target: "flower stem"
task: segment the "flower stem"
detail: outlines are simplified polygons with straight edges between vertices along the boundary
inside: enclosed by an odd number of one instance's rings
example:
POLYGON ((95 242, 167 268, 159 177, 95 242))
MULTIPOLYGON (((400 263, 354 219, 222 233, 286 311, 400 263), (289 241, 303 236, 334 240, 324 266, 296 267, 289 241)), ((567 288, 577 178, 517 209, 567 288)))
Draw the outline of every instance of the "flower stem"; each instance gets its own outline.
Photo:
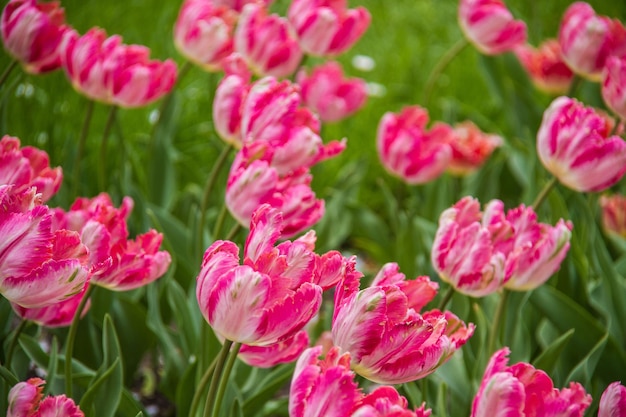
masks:
POLYGON ((489 358, 493 354, 495 347, 497 336, 499 332, 500 328, 500 324, 502 320, 505 310, 506 301, 508 296, 509 291, 505 288, 503 288, 501 293, 499 302, 496 309, 488 342, 488 346, 487 353, 489 358))
POLYGON ((29 321, 25 320, 22 320, 16 329, 7 352, 6 361, 6 365, 8 369, 11 369, 11 365, 12 357, 20 335, 27 325, 29 321))
POLYGON ((567 97, 574 97, 575 94, 582 81, 582 79, 579 75, 575 74, 571 82, 568 90, 566 94, 567 97))
POLYGON ((101 191, 105 191, 107 187, 107 149, 108 139, 115 120, 116 115, 118 107, 113 105, 110 109, 108 117, 105 126, 101 142, 99 158, 100 158, 99 167, 99 187, 101 191))
POLYGON ((80 172, 80 168, 85 147, 86 140, 88 133, 93 113, 94 107, 94 100, 88 100, 86 106, 86 111, 84 120, 79 139, 77 152, 75 161, 74 165, 73 180, 72 196, 76 197, 78 193, 78 185, 80 181, 81 176, 80 172))
POLYGON ((448 303, 452 298, 454 294, 455 291, 453 286, 449 286, 447 290, 438 307, 438 310, 443 311, 448 303))
POLYGON ((230 240, 231 242, 239 231, 241 227, 242 226, 238 223, 236 223, 231 229, 227 235, 225 239, 226 240, 230 240))
POLYGON ((456 56, 458 56, 469 43, 464 37, 456 42, 439 60, 431 72, 425 84, 422 102, 424 106, 427 106, 436 84, 443 72, 456 56))
POLYGON ((559 180, 555 177, 551 177, 553 178, 546 184, 532 204, 532 208, 536 211, 546 198, 550 192, 555 186, 559 180))
MULTIPOLYGON (((213 411, 210 417, 218 417, 225 391, 229 381, 229 377, 237 356, 242 344, 240 343, 234 343, 234 344, 228 355, 228 358, 222 374, 219 381, 219 385, 216 397, 213 406, 213 411)), ((207 416, 207 411, 205 408, 205 416, 207 416)))
POLYGON ((222 375, 225 363, 228 357, 233 342, 229 340, 225 340, 219 353, 215 361, 215 366, 205 404, 205 407, 203 415, 205 417, 209 417, 211 406, 215 405, 216 396, 222 375))
POLYGON ((18 62, 17 60, 13 60, 4 71, 0 77, 0 86, 4 83, 14 68, 17 66, 18 62))
POLYGON ((190 408, 189 417, 195 417, 197 413, 201 398, 207 386, 212 375, 213 375, 216 364, 216 359, 212 361, 212 362, 204 373, 198 385, 194 394, 190 408))
POLYGON ((87 283, 87 287, 83 296, 74 315, 69 331, 66 343, 65 352, 65 395, 71 398, 72 396, 72 360, 74 343, 80 318, 89 298, 94 290, 95 286, 87 283))
POLYGON ((172 97, 176 87, 178 86, 181 80, 189 71, 193 65, 187 60, 182 66, 178 73, 175 83, 172 87, 170 91, 162 100, 158 110, 158 117, 154 123, 151 136, 153 142, 154 140, 155 133, 162 119, 163 115, 168 108, 172 100, 172 97))

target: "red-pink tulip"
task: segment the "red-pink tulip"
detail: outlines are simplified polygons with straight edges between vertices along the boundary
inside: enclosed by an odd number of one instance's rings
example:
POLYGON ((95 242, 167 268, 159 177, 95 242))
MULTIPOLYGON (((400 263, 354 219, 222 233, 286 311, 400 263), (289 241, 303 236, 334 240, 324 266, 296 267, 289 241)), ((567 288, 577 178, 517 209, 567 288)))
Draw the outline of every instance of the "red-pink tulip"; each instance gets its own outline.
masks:
POLYGON ((473 402, 471 417, 524 417, 531 416, 554 417, 582 417, 586 408, 591 404, 592 399, 579 383, 572 382, 569 387, 561 390, 554 388, 552 381, 548 375, 543 371, 536 369, 528 363, 521 362, 507 367, 509 349, 505 347, 494 354, 487 365, 480 388, 473 402))
POLYGON ((536 48, 526 44, 518 46, 514 51, 519 61, 526 71, 536 88, 542 91, 552 94, 565 94, 569 89, 574 78, 574 74, 564 61, 561 52, 560 45, 556 39, 551 39, 544 42, 536 48))
POLYGON ((5 48, 12 57, 19 61, 27 72, 35 74, 42 73, 58 69, 61 65, 60 56, 60 51, 63 35, 70 28, 65 25, 64 11, 59 6, 60 2, 39 2, 35 0, 10 0, 6 5, 2 13, 0 24, 0 30, 5 48))
POLYGON ((104 30, 97 28, 93 28, 81 37, 74 31, 69 31, 64 38, 64 49, 61 57, 64 69, 74 88, 91 99, 123 107, 137 107, 144 106, 160 98, 171 90, 176 79, 176 65, 172 60, 160 61, 149 59, 150 50, 142 45, 124 45, 120 36, 115 35, 108 38, 104 30))
POLYGON ((345 78, 340 64, 336 62, 329 62, 313 69, 309 76, 304 69, 297 74, 297 81, 301 88, 301 93, 304 103, 317 114, 323 122, 334 122, 344 119, 358 110, 364 105, 367 97, 366 84, 361 78, 345 78))
POLYGON ((466 38, 480 51, 485 54, 494 55, 513 50, 517 46, 524 44, 526 40, 526 25, 523 21, 515 20, 502 0, 460 0, 458 12, 458 18, 460 26, 466 38))
POLYGON ((452 134, 448 136, 449 140, 449 144, 452 150, 452 156, 447 171, 454 175, 466 175, 475 171, 484 164, 485 160, 490 156, 495 149, 503 144, 503 139, 499 136, 482 132, 475 124, 470 121, 465 121, 454 126, 452 134))
MULTIPOLYGON (((85 285, 82 290, 77 294, 67 299, 48 306, 35 308, 26 308, 14 303, 12 305, 14 312, 23 319, 34 322, 41 326, 53 328, 60 327, 66 327, 70 326, 80 303, 85 293, 86 287, 85 285)), ((81 318, 87 313, 91 305, 91 300, 87 300, 82 312, 81 318)))
MULTIPOLYGON (((333 342, 344 352, 350 352, 352 366, 356 373, 377 383, 396 384, 409 382, 425 377, 450 358, 473 334, 474 324, 467 326, 451 313, 434 310, 420 314, 420 309, 435 296, 437 285, 425 277, 419 277, 415 280, 406 281, 404 275, 399 272, 397 264, 386 264, 368 288, 358 291, 358 282, 343 282, 338 285, 335 297, 335 310, 332 326, 333 342)), ((348 273, 347 280, 354 280, 357 276, 348 273)))
POLYGON ((288 18, 297 33, 301 47, 306 53, 316 56, 335 56, 344 52, 354 45, 366 31, 372 18, 365 7, 358 7, 354 9, 347 9, 347 0, 293 0, 288 11, 288 18))
POLYGON ((616 19, 597 15, 591 6, 585 2, 576 2, 568 7, 562 19, 559 31, 558 38, 561 47, 563 59, 575 73, 595 81, 600 81, 601 73, 606 61, 609 56, 626 56, 626 28, 616 19))
POLYGON ((600 400, 598 413, 598 417, 621 417, 626 416, 626 387, 622 385, 618 381, 610 384, 603 393, 600 400))
POLYGON ((606 233, 626 238, 626 196, 615 194, 610 196, 606 195, 601 196, 599 201, 602 212, 602 225, 606 233))
POLYGON ((272 0, 212 0, 215 6, 222 7, 227 7, 238 12, 239 13, 243 10, 244 6, 251 3, 260 4, 267 7, 274 1, 272 0))
POLYGON ((260 4, 251 3, 244 6, 235 34, 235 50, 242 56, 254 73, 261 76, 268 75, 279 77, 286 77, 293 73, 299 64, 303 55, 294 32, 286 19, 274 14, 269 15, 266 9, 260 4))
POLYGON ((275 366, 279 364, 293 362, 301 355, 303 351, 309 347, 309 338, 306 330, 301 330, 288 339, 280 342, 265 346, 260 346, 242 345, 240 349, 238 357, 244 362, 251 366, 263 368, 267 368, 275 366))
POLYGON ((408 410, 408 401, 396 391, 396 389, 390 386, 380 386, 369 394, 364 396, 358 407, 350 416, 353 417, 429 417, 431 414, 431 410, 425 408, 424 402, 418 409, 412 410, 408 410))
POLYGON ((52 396, 43 397, 43 385, 45 385, 45 381, 39 378, 31 378, 24 382, 20 382, 11 389, 8 396, 9 403, 6 417, 53 417, 57 416, 70 417, 84 417, 84 414, 72 399, 68 398, 64 395, 52 396))
POLYGON ((452 151, 449 144, 453 132, 451 127, 442 123, 436 123, 429 132, 425 128, 429 118, 426 110, 418 106, 411 106, 403 109, 400 114, 386 113, 381 120, 377 132, 377 147, 379 158, 387 171, 410 184, 422 184, 433 180, 440 176, 448 166, 452 156, 452 151))
POLYGON ((622 120, 626 120, 626 56, 621 58, 615 57, 609 57, 606 62, 602 75, 602 86, 601 91, 605 104, 622 120))
POLYGON ((61 167, 51 168, 48 155, 46 152, 30 146, 20 148, 20 142, 18 138, 5 135, 0 141, 0 185, 12 185, 11 193, 20 193, 32 187, 36 187, 36 192, 40 195, 41 201, 45 202, 51 198, 59 189, 62 181, 62 171, 61 167))
POLYGON ((563 184, 572 189, 583 192, 603 190, 618 182, 626 172, 626 142, 617 135, 610 136, 614 122, 605 115, 573 99, 566 97, 556 98, 544 113, 542 122, 537 135, 537 149, 539 157, 545 168, 563 184))
POLYGON ((250 82, 252 74, 239 54, 234 53, 224 60, 223 67, 225 74, 218 86, 213 101, 213 120, 216 132, 227 143, 238 148, 242 147, 243 141, 241 134, 241 121, 244 104, 249 91, 252 86, 250 82))
POLYGON ((174 29, 174 43, 179 52, 191 61, 209 71, 219 71, 222 66, 222 61, 233 52, 234 44, 234 29, 238 15, 234 10, 224 6, 217 6, 213 0, 186 0, 181 7, 174 29))

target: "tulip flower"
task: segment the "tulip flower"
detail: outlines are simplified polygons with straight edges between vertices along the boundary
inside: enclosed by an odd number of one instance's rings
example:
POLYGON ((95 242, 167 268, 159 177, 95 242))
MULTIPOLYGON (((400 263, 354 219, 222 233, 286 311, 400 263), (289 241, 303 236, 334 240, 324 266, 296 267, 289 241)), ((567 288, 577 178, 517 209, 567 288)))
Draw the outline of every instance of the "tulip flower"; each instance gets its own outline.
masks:
POLYGON ((20 139, 6 135, 0 139, 0 185, 12 185, 11 190, 12 193, 20 193, 32 187, 36 187, 36 193, 40 194, 41 202, 45 202, 51 198, 59 189, 62 181, 62 171, 61 167, 51 168, 48 155, 46 152, 30 146, 20 148, 20 139))
POLYGON ((499 136, 482 132, 475 124, 470 121, 465 121, 454 126, 452 134, 448 136, 449 140, 449 144, 452 150, 452 156, 447 171, 454 175, 466 175, 477 170, 491 154, 495 149, 503 144, 503 139, 499 136))
POLYGON ((233 52, 233 45, 234 29, 238 15, 234 10, 224 6, 218 6, 211 0, 186 0, 181 7, 174 29, 174 43, 179 52, 188 59, 208 71, 219 71, 222 65, 222 61, 233 52))
POLYGON ((245 5, 252 3, 258 4, 262 4, 263 6, 268 7, 274 0, 212 0, 213 4, 218 7, 226 7, 236 11, 236 12, 241 13, 245 5))
POLYGON ((561 47, 563 59, 574 72, 593 81, 600 81, 602 70, 609 56, 626 56, 626 28, 616 19, 597 15, 592 7, 587 2, 575 2, 568 7, 562 19, 559 30, 558 39, 561 47))
POLYGON ((459 24, 466 38, 482 53, 489 55, 496 55, 512 50, 517 46, 524 44, 526 40, 526 25, 523 21, 515 20, 502 0, 460 0, 458 12, 459 24))
POLYGON ((300 356, 303 351, 309 347, 309 338, 306 330, 301 330, 288 339, 280 342, 265 346, 260 346, 242 345, 238 355, 239 359, 251 366, 263 368, 269 368, 284 363, 288 363, 294 361, 300 356))
POLYGON ((451 127, 442 123, 436 123, 429 132, 425 128, 429 118, 426 110, 418 106, 405 107, 399 114, 389 112, 384 115, 379 124, 377 134, 377 148, 379 157, 386 170, 409 184, 422 184, 433 180, 440 176, 448 166, 452 156, 452 151, 449 144, 453 132, 451 127))
POLYGON ((11 389, 8 396, 9 403, 6 417, 51 417, 55 416, 72 417, 84 417, 84 414, 71 398, 67 398, 65 395, 51 396, 43 397, 43 386, 46 382, 39 378, 31 378, 24 382, 20 382, 11 389))
MULTIPOLYGON (((85 285, 81 291, 67 299, 44 307, 28 308, 24 307, 12 302, 13 311, 20 317, 25 320, 31 321, 41 326, 52 328, 63 327, 69 327, 71 324, 81 301, 85 294, 87 286, 85 285)), ((88 299, 81 313, 81 318, 89 311, 92 301, 88 299)))
POLYGON ((622 385, 618 381, 610 384, 603 393, 600 400, 598 413, 598 417, 620 417, 626 415, 626 387, 622 385))
POLYGON ((564 61, 562 55, 560 45, 556 39, 551 39, 544 42, 537 48, 524 44, 515 48, 514 52, 523 68, 525 69, 536 88, 550 94, 565 94, 569 89, 574 78, 574 74, 564 61))
POLYGON ((396 417, 429 417, 431 414, 431 409, 426 409, 424 403, 417 409, 409 411, 407 399, 402 396, 392 386, 382 386, 377 388, 363 398, 358 407, 351 415, 351 417, 396 417))
POLYGON ((545 168, 563 184, 574 190, 584 192, 599 192, 618 182, 626 172, 626 142, 617 135, 610 136, 614 122, 606 116, 568 97, 560 97, 555 99, 544 113, 542 122, 537 135, 537 149, 539 157, 545 168))
POLYGON ((363 7, 358 7, 354 9, 347 9, 346 0, 294 0, 291 4, 288 11, 288 19, 296 30, 302 49, 307 53, 314 56, 337 56, 352 47, 361 37, 367 29, 371 20, 369 12, 363 7))
POLYGON ((626 238, 626 196, 616 194, 614 195, 604 195, 600 197, 599 202, 602 212, 602 225, 605 233, 626 238))
POLYGON ((622 58, 614 57, 608 57, 602 74, 602 86, 601 91, 605 104, 622 120, 626 120, 626 88, 623 87, 626 85, 626 56, 622 58))
POLYGON ((61 65, 60 52, 63 35, 70 29, 65 24, 64 10, 59 7, 60 2, 39 2, 35 0, 10 0, 5 6, 2 13, 0 24, 0 31, 5 48, 12 57, 21 63, 26 72, 34 74, 44 73, 58 69, 61 65))
POLYGON ((243 142, 241 135, 241 121, 243 108, 245 100, 251 87, 250 81, 251 74, 242 58, 238 54, 234 53, 223 61, 223 67, 225 74, 218 86, 213 101, 213 118, 215 129, 219 136, 227 143, 240 149, 243 142))
MULTIPOLYGON (((356 373, 376 383, 397 384, 409 382, 425 377, 450 358, 473 334, 474 324, 467 326, 451 313, 434 310, 420 314, 419 310, 435 296, 437 285, 424 276, 407 282, 404 275, 399 272, 397 264, 386 264, 368 288, 358 291, 358 283, 344 281, 338 287, 335 297, 335 310, 332 326, 333 341, 342 351, 350 353, 352 366, 356 373)), ((355 275, 347 275, 348 280, 354 279, 355 275)))
POLYGON ((363 80, 357 78, 345 79, 341 66, 336 62, 329 62, 313 69, 309 76, 305 70, 298 72, 297 81, 301 88, 301 93, 304 103, 317 114, 323 122, 334 122, 344 119, 358 110, 364 105, 367 97, 366 84, 363 80))
POLYGON ((270 75, 277 77, 287 77, 295 71, 303 56, 295 34, 286 19, 274 14, 268 15, 267 10, 260 4, 252 3, 244 6, 235 34, 235 51, 240 54, 254 73, 260 76, 270 75))
POLYGON ((521 362, 507 367, 510 350, 506 347, 494 353, 487 365, 480 388, 473 401, 471 417, 489 417, 498 416, 519 417, 531 416, 558 417, 564 416, 575 417, 582 417, 586 408, 591 404, 592 398, 579 383, 573 382, 566 388, 559 390, 554 387, 551 379, 545 372, 536 369, 528 363, 521 362))
POLYGON ((124 45, 120 36, 115 35, 108 38, 103 29, 93 28, 81 37, 74 31, 68 32, 64 39, 64 50, 61 58, 65 72, 75 89, 91 99, 114 105, 131 108, 144 106, 160 98, 171 90, 176 78, 176 65, 171 59, 163 62, 149 59, 149 48, 139 45, 124 45))

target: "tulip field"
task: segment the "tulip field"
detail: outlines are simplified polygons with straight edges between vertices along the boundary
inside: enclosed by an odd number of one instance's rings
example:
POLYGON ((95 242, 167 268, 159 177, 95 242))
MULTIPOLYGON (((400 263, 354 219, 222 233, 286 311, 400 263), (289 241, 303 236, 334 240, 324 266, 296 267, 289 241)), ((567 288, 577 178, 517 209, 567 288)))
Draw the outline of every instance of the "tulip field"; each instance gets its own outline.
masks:
POLYGON ((201 417, 584 417, 626 417, 626 2, 609 0, 574 1, 472 0, 201 0, 104 2, 93 0, 9 0, 2 6, 0 68, 0 412, 10 417, 201 417))

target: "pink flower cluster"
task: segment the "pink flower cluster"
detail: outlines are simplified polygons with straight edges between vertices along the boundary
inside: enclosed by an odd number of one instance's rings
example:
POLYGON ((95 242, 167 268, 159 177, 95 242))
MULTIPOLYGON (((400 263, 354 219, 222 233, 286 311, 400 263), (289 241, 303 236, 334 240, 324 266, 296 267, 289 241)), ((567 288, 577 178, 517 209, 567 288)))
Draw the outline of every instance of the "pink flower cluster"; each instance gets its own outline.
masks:
POLYGON ((84 417, 84 414, 71 398, 67 398, 65 395, 51 396, 43 397, 43 385, 45 385, 45 381, 39 378, 31 378, 24 382, 20 382, 11 389, 8 396, 9 403, 6 416, 9 417, 52 417, 56 416, 71 417, 84 417))

